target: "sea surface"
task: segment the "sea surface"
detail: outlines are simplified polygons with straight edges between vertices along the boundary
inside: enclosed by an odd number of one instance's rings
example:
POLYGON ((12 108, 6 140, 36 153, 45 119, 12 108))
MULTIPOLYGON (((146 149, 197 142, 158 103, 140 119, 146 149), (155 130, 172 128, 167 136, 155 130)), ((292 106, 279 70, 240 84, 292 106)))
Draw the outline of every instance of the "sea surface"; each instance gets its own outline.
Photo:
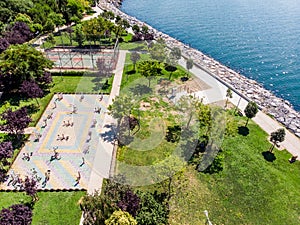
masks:
POLYGON ((271 90, 274 94, 291 102, 296 110, 300 111, 300 0, 124 0, 121 9, 126 13, 139 19, 147 23, 151 26, 199 50, 238 72, 261 83, 266 89, 271 90))

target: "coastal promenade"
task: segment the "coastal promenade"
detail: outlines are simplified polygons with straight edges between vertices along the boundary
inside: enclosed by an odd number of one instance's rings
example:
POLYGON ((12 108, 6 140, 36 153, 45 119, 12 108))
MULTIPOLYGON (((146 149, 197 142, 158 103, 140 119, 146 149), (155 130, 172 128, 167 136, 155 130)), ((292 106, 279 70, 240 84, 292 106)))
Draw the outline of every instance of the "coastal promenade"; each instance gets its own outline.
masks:
MULTIPOLYGON (((215 60, 169 36, 134 18, 126 14, 117 8, 120 2, 116 1, 101 0, 99 3, 99 7, 106 10, 110 10, 121 17, 127 20, 132 25, 136 24, 141 27, 145 25, 149 26, 149 32, 153 33, 155 39, 163 38, 169 48, 177 47, 181 49, 183 56, 193 59, 196 66, 190 71, 195 75, 213 88, 200 93, 195 93, 195 96, 200 98, 205 97, 204 102, 209 103, 226 99, 226 92, 228 88, 233 89, 233 98, 229 100, 242 111, 243 111, 250 100, 256 102, 261 109, 253 120, 264 130, 269 134, 279 128, 282 127, 288 128, 285 141, 281 143, 281 149, 284 148, 293 155, 300 155, 300 149, 297 147, 300 146, 300 118, 300 114, 294 110, 289 102, 277 97, 269 91, 265 89, 255 81, 247 78, 226 67, 215 60), (276 119, 272 119, 269 115, 273 116, 276 119)), ((179 63, 181 66, 185 67, 186 63, 184 58, 182 58, 179 63)))
POLYGON ((294 110, 291 104, 286 100, 277 97, 269 91, 263 88, 263 86, 255 81, 248 78, 238 73, 223 65, 199 51, 179 41, 172 37, 157 30, 145 23, 140 21, 134 17, 128 15, 124 13, 116 7, 120 5, 120 1, 110 0, 101 0, 99 3, 99 7, 111 11, 116 15, 127 20, 131 26, 136 24, 141 27, 146 24, 149 28, 149 32, 153 34, 156 39, 163 38, 169 48, 178 47, 186 57, 193 59, 194 63, 213 74, 223 82, 227 84, 244 96, 252 101, 256 102, 263 111, 275 118, 279 122, 297 136, 300 137, 300 113, 294 110))
MULTIPOLYGON (((216 79, 208 73, 201 68, 195 65, 190 71, 198 78, 210 86, 211 88, 200 92, 196 92, 194 95, 201 99, 202 98, 204 103, 208 104, 224 100, 226 99, 226 92, 228 88, 225 84, 216 79)), ((271 133, 279 128, 285 128, 275 120, 260 110, 257 114, 252 120, 259 125, 264 131, 270 135, 271 133)), ((286 134, 285 141, 282 142, 280 149, 285 149, 293 155, 300 156, 300 142, 299 138, 292 133, 286 129, 286 134)), ((249 101, 236 91, 233 90, 231 99, 229 99, 232 104, 237 105, 239 109, 243 112, 245 108, 249 101)), ((186 63, 186 59, 182 58, 179 62, 181 66, 185 67, 186 63)))

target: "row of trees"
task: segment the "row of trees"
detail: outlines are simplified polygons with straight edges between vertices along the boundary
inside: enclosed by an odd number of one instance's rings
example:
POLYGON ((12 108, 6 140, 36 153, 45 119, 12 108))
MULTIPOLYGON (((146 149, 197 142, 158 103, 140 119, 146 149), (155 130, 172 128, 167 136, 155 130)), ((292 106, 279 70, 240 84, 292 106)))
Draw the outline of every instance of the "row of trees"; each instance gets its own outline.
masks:
POLYGON ((90 11, 90 6, 95 2, 92 0, 27 0, 20 0, 16 1, 12 0, 2 0, 0 3, 0 34, 11 24, 18 22, 22 22, 26 23, 32 32, 36 34, 43 32, 49 32, 53 31, 56 26, 60 26, 64 24, 69 24, 72 22, 77 22, 81 20, 85 11, 90 11))

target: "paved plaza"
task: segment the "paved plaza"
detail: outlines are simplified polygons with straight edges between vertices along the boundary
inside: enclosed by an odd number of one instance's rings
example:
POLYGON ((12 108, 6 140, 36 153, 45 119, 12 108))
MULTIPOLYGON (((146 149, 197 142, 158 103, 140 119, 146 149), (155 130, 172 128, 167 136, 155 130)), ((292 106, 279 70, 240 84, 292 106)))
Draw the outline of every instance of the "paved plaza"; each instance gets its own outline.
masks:
MULTIPOLYGON (((1 189, 18 189, 17 177, 35 176, 39 182, 38 189, 88 189, 91 173, 96 173, 98 177, 107 178, 109 173, 112 155, 112 150, 106 147, 110 139, 103 133, 108 131, 104 126, 104 119, 108 117, 107 112, 107 107, 109 100, 109 95, 83 95, 79 94, 75 95, 59 94, 55 94, 35 128, 28 141, 22 149, 12 166, 9 172, 10 177, 7 182, 1 185, 1 189), (96 153, 98 156, 95 162, 96 153), (96 168, 93 164, 97 164, 96 168), (62 96, 62 99, 57 99, 62 96), (98 171, 91 171, 96 169, 98 171)), ((99 182, 94 180, 93 183, 99 182)))

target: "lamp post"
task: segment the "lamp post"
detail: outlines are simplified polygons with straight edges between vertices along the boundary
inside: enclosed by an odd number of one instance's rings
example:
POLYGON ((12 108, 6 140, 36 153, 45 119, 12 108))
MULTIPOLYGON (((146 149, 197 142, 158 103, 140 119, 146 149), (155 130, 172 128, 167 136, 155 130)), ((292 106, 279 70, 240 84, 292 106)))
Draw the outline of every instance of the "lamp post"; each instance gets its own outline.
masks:
POLYGON ((206 217, 206 220, 205 225, 213 225, 210 220, 208 216, 208 211, 206 210, 204 210, 204 213, 206 217))

